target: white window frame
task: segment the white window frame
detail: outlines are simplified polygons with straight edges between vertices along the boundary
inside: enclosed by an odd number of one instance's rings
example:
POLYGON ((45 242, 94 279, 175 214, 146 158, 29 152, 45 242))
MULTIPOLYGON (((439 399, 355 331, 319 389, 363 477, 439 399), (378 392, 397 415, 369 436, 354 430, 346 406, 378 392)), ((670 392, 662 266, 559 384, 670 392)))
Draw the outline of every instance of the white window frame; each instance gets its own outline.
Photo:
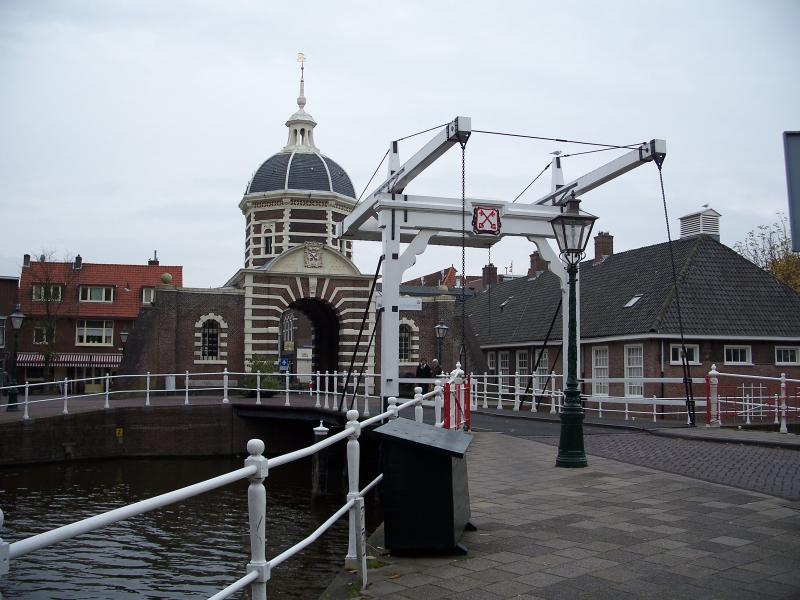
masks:
POLYGON ((529 350, 516 350, 516 372, 522 375, 526 375, 530 373, 529 350))
POLYGON ((609 394, 609 346, 594 346, 592 349, 592 395, 599 396, 608 396, 609 394), (605 364, 600 364, 601 361, 597 360, 604 354, 605 364))
POLYGON ((796 365, 800 364, 800 346, 775 346, 775 365, 796 365), (794 351, 795 359, 794 361, 779 361, 778 356, 778 352, 782 350, 794 351))
MULTIPOLYGON (((699 356, 699 344, 685 344, 689 360, 688 365, 700 365, 699 356), (691 357, 693 352, 694 358, 691 357)), ((680 354, 681 344, 670 344, 669 351, 669 365, 681 365, 680 354), (677 361, 674 357, 676 350, 677 352, 677 361)))
POLYGON ((264 228, 262 232, 262 251, 264 255, 270 255, 274 254, 274 236, 273 232, 271 228, 264 228))
POLYGON ((155 287, 142 287, 142 305, 152 305, 154 301, 155 295, 155 287))
POLYGON ((57 284, 36 283, 32 285, 32 300, 40 302, 49 301, 53 301, 60 302, 62 299, 62 285, 57 284), (49 293, 48 297, 45 297, 45 289, 49 287, 49 293), (57 290, 57 294, 53 294, 54 290, 57 290))
POLYGON ((642 344, 632 344, 624 346, 624 354, 625 392, 625 397, 643 397, 643 381, 636 383, 629 380, 640 380, 644 378, 644 357, 642 344), (641 364, 637 365, 630 363, 630 351, 638 350, 640 358, 641 364), (633 374, 633 369, 639 369, 642 373, 639 375, 633 374))
POLYGON ((486 356, 487 360, 487 366, 490 372, 496 372, 496 353, 493 351, 489 351, 486 356))
POLYGON ((398 338, 398 360, 401 362, 407 362, 411 361, 413 355, 412 352, 413 330, 410 325, 403 323, 399 325, 398 338), (404 338, 407 338, 407 342, 405 346, 406 351, 404 356, 403 348, 404 344, 403 342, 404 338))
POLYGON ((76 329, 75 346, 114 346, 114 322, 111 320, 99 320, 81 319, 76 322, 76 329), (86 341, 88 329, 102 329, 102 334, 103 342, 90 342, 86 341), (102 327, 89 327, 89 323, 102 323, 102 327), (79 341, 82 334, 84 341, 79 341))
POLYGON ((32 343, 35 345, 45 345, 48 343, 47 336, 47 330, 45 326, 38 325, 33 327, 33 332, 32 343), (37 341, 37 332, 41 336, 37 341))
POLYGON ((724 345, 724 355, 723 357, 725 365, 740 365, 752 366, 752 349, 750 345, 724 345), (740 350, 744 348, 746 355, 746 361, 728 361, 728 350, 740 350))
POLYGON ((507 387, 511 387, 510 372, 510 351, 498 351, 498 373, 501 377, 497 378, 507 387))
MULTIPOLYGON (((539 360, 539 364, 536 373, 536 386, 538 390, 544 390, 550 377, 549 356, 548 350, 546 348, 536 352, 541 353, 541 360, 539 360)), ((536 361, 532 362, 531 368, 536 365, 536 361)))
POLYGON ((200 349, 201 347, 200 354, 201 360, 216 361, 220 359, 221 353, 222 328, 220 322, 215 319, 207 319, 202 323, 200 330, 200 349), (212 329, 214 329, 216 336, 216 353, 212 355, 204 353, 209 344, 204 335, 212 329))
POLYGON ((79 286, 79 302, 84 303, 102 303, 109 304, 114 302, 114 286, 79 286), (96 291, 101 290, 102 299, 92 299, 92 291, 96 291))

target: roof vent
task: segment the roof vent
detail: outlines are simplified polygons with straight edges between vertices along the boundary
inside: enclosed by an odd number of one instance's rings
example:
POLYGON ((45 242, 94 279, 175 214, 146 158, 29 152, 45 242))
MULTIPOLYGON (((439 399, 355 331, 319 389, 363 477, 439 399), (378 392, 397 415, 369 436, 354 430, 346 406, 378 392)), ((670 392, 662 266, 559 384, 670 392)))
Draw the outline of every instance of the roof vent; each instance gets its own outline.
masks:
POLYGON ((82 258, 80 254, 79 254, 75 256, 74 261, 74 270, 81 270, 82 268, 82 258))
POLYGON ((719 218, 721 214, 704 204, 704 210, 686 215, 680 218, 680 225, 681 239, 695 237, 701 235, 709 235, 718 241, 720 240, 719 218))

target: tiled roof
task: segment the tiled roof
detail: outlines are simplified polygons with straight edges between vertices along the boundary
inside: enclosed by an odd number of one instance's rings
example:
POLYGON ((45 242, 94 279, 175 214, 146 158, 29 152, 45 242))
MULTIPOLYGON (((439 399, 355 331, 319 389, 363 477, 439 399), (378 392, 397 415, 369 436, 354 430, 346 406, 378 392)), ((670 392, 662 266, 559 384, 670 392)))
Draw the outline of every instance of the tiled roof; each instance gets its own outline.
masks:
MULTIPOLYGON (((800 295, 727 247, 707 235, 674 241, 673 249, 679 281, 681 311, 685 335, 800 337, 800 295)), ((664 243, 611 255, 598 264, 585 260, 580 266, 581 334, 584 339, 612 336, 679 333, 677 305, 675 300, 669 244, 664 243), (639 300, 626 307, 638 295, 639 300)), ((549 271, 534 278, 521 278, 497 285, 467 301, 467 310, 480 345, 524 343, 544 339, 559 302, 560 295, 558 278, 549 271)), ((558 317, 550 339, 561 340, 561 317, 558 317)))
POLYGON ((142 288, 162 285, 161 274, 168 273, 172 275, 172 285, 182 287, 182 266, 166 265, 131 265, 83 263, 80 270, 73 270, 73 263, 43 262, 32 261, 30 266, 22 269, 19 294, 23 312, 29 316, 43 315, 45 310, 44 303, 32 301, 32 285, 38 283, 47 283, 66 285, 68 289, 64 295, 62 307, 58 310, 60 316, 134 319, 138 316, 142 303, 142 288), (114 286, 114 301, 110 303, 79 302, 77 288, 86 285, 95 286, 114 286))

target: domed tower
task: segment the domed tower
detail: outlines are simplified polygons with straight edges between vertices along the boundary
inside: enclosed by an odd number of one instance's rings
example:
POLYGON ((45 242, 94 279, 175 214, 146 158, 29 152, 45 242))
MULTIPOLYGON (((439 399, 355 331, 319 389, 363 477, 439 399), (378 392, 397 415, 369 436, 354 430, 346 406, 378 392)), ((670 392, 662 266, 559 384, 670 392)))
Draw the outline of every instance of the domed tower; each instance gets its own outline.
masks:
POLYGON ((317 124, 313 117, 305 111, 304 79, 301 67, 300 93, 297 99, 298 110, 285 122, 289 132, 286 146, 261 164, 248 184, 239 206, 246 219, 245 268, 265 267, 274 258, 294 247, 307 244, 311 247, 319 245, 333 248, 352 259, 352 242, 334 239, 335 225, 351 212, 356 203, 353 185, 348 175, 339 164, 319 151, 314 141, 314 129, 317 124))

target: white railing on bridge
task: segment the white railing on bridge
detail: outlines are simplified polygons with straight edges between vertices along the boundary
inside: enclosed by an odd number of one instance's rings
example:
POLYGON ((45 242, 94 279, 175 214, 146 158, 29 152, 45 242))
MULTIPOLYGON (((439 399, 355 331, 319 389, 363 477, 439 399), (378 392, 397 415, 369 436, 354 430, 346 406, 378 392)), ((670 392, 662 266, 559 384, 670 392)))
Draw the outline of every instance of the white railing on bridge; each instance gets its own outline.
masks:
MULTIPOLYGON (((433 402, 436 406, 436 425, 441 426, 442 386, 437 384, 434 390, 423 395, 421 386, 416 388, 414 398, 399 405, 395 397, 388 398, 388 410, 359 422, 359 411, 352 409, 347 411, 347 423, 344 430, 302 449, 269 459, 264 457, 265 443, 255 438, 247 443, 248 458, 244 462, 243 468, 170 492, 103 513, 12 543, 0 541, 0 577, 9 572, 13 560, 57 543, 138 515, 176 503, 244 479, 248 480, 248 511, 251 552, 245 575, 210 598, 216 599, 226 598, 250 585, 253 599, 266 599, 266 587, 272 569, 294 556, 316 540, 347 512, 349 516, 348 550, 345 559, 345 567, 355 569, 359 572, 363 588, 367 583, 365 531, 362 526, 364 519, 364 496, 382 480, 381 473, 363 489, 359 489, 360 448, 358 439, 362 429, 386 419, 396 419, 400 411, 414 406, 414 417, 417 422, 423 422, 423 402, 433 402), (290 548, 268 560, 266 558, 266 490, 263 484, 270 470, 312 455, 347 438, 348 500, 310 535, 290 548)), ((4 518, 0 510, 0 528, 4 518)), ((448 379, 452 382, 457 378, 454 374, 448 379)))

